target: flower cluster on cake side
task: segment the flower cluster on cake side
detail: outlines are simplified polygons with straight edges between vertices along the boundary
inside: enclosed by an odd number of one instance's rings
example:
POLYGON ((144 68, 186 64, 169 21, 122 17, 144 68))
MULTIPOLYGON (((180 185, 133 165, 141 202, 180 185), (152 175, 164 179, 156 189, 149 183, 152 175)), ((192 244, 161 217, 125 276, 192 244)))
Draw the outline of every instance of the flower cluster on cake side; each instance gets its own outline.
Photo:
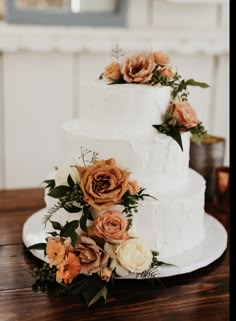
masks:
POLYGON ((112 51, 112 62, 106 66, 104 72, 100 75, 100 79, 105 79, 110 84, 143 84, 151 86, 171 86, 171 100, 167 109, 163 116, 163 122, 160 124, 154 124, 153 127, 157 129, 159 132, 172 137, 178 143, 183 151, 181 133, 188 131, 191 133, 193 141, 199 144, 203 136, 208 133, 202 123, 199 119, 195 110, 188 101, 188 97, 189 93, 187 89, 188 86, 197 86, 203 88, 209 87, 209 85, 203 82, 199 82, 192 79, 184 79, 171 67, 169 55, 161 51, 153 51, 148 53, 144 52, 135 52, 129 56, 124 57, 123 51, 118 46, 112 51))
POLYGON ((156 278, 158 274, 158 265, 167 264, 158 260, 158 253, 148 248, 144 241, 131 232, 132 220, 133 215, 138 215, 138 203, 146 197, 153 197, 143 191, 146 191, 138 186, 138 182, 130 178, 131 173, 117 165, 115 159, 97 160, 97 153, 81 148, 81 154, 76 164, 57 166, 54 178, 44 181, 47 195, 55 199, 55 205, 49 208, 43 222, 46 226, 50 221, 52 230, 48 234, 45 242, 32 245, 28 250, 43 250, 48 263, 44 263, 42 267, 34 267, 33 276, 37 279, 35 286, 54 288, 59 294, 70 293, 81 295, 89 306, 101 298, 106 299, 108 286, 114 277, 126 277, 131 273, 135 273, 138 278, 156 278), (78 219, 67 222, 63 225, 59 222, 53 219, 54 214, 61 208, 65 209, 69 213, 79 213, 78 219))

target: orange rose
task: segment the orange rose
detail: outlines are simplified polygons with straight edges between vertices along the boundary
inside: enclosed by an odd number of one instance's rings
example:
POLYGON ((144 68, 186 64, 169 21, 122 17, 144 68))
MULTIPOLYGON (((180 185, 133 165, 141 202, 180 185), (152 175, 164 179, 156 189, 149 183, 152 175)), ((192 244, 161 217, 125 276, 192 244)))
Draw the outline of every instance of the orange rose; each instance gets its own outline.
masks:
POLYGON ((113 62, 105 68, 105 73, 104 71, 103 77, 111 81, 113 81, 118 80, 121 76, 120 68, 120 64, 117 62, 113 62))
POLYGON ((58 283, 61 283, 62 281, 66 284, 70 284, 73 280, 80 273, 81 265, 78 258, 75 254, 69 252, 64 261, 60 264, 60 268, 59 269, 56 273, 56 279, 58 283))
POLYGON ((93 227, 93 233, 100 238, 102 238, 106 241, 112 243, 120 243, 128 239, 129 237, 127 230, 128 223, 127 219, 123 216, 121 212, 116 210, 109 210, 102 214, 102 215, 95 219, 93 227))
POLYGON ((129 191, 132 195, 136 194, 140 191, 140 187, 138 186, 137 181, 133 180, 135 181, 131 181, 129 182, 127 187, 129 191))
POLYGON ((54 265, 58 265, 64 260, 65 252, 66 254, 66 249, 64 245, 62 243, 60 238, 56 238, 52 237, 53 238, 49 238, 47 244, 46 249, 46 253, 50 261, 50 267, 52 267, 54 265))
POLYGON ((148 82, 150 81, 152 77, 152 73, 155 67, 154 61, 152 55, 141 52, 140 53, 136 53, 132 55, 132 56, 125 59, 121 65, 121 72, 126 82, 131 83, 139 83, 143 84, 148 82))
POLYGON ((95 242, 94 240, 89 237, 83 236, 82 235, 80 241, 76 244, 76 248, 75 246, 76 251, 79 251, 79 257, 81 264, 81 269, 80 273, 84 274, 93 273, 100 271, 103 266, 107 264, 109 257, 109 255, 102 250, 95 242))
POLYGON ((168 64, 169 62, 169 56, 165 54, 165 53, 161 51, 159 51, 152 53, 152 54, 155 64, 163 66, 164 65, 168 64))
POLYGON ((178 101, 180 102, 173 103, 171 102, 167 110, 175 119, 175 120, 179 126, 183 126, 187 128, 188 129, 197 126, 199 122, 197 115, 195 111, 187 101, 178 101))
POLYGON ((121 202, 122 197, 127 190, 129 172, 118 167, 114 159, 109 159, 107 160, 97 161, 93 163, 93 165, 86 167, 77 167, 80 174, 80 186, 83 192, 85 201, 94 208, 99 211, 107 210, 113 205, 121 202))
POLYGON ((160 75, 164 76, 165 77, 169 80, 173 78, 175 74, 171 68, 172 67, 166 66, 164 67, 160 70, 159 71, 160 75))

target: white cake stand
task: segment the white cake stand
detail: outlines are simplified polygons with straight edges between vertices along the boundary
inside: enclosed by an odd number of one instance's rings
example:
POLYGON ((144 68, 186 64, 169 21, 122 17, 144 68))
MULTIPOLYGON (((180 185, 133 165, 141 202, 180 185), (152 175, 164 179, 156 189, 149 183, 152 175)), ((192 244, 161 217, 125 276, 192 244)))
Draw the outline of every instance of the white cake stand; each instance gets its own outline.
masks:
MULTIPOLYGON (((191 272, 208 265, 221 256, 224 252, 227 246, 227 232, 220 222, 212 216, 206 213, 204 218, 205 222, 205 238, 199 245, 176 256, 165 259, 165 262, 173 264, 174 265, 164 265, 159 267, 157 277, 167 277, 191 272)), ((45 240, 48 235, 42 223, 43 216, 47 213, 46 208, 43 208, 28 218, 23 227, 23 241, 26 247, 28 247, 36 243, 46 242, 45 240)), ((31 253, 36 257, 43 261, 48 262, 46 257, 44 255, 43 251, 37 250, 31 250, 31 253)), ((130 274, 127 278, 137 278, 134 274, 130 274)))

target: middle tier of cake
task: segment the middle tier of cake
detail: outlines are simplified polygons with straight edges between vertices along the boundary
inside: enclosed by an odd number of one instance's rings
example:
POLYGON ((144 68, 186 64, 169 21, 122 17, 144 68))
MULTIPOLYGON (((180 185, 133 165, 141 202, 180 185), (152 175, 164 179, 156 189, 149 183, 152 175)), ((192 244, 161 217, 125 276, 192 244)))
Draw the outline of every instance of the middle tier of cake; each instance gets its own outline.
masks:
POLYGON ((173 190, 187 183, 189 163, 189 157, 190 135, 188 132, 181 134, 183 146, 183 152, 177 143, 172 137, 159 133, 153 127, 153 132, 148 135, 133 135, 127 136, 120 133, 119 137, 105 137, 93 134, 86 130, 81 129, 80 120, 72 120, 67 122, 62 126, 61 145, 61 157, 60 162, 71 162, 72 158, 76 164, 81 152, 81 148, 93 151, 98 153, 98 159, 105 159, 114 158, 119 166, 131 172, 131 177, 138 181, 140 187, 146 188, 148 193, 156 197, 160 193, 173 190))

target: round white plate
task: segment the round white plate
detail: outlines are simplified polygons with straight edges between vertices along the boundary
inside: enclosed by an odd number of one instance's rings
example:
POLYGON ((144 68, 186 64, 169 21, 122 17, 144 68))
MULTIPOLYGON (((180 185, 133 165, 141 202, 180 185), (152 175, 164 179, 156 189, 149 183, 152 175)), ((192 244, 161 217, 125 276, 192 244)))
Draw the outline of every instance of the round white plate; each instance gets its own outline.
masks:
MULTIPOLYGON (((172 265, 165 265, 158 267, 158 277, 165 277, 188 273, 208 265, 221 256, 227 247, 227 232, 221 223, 211 215, 205 213, 205 238, 199 245, 176 256, 166 259, 164 262, 174 264, 172 265)), ((23 241, 26 247, 28 247, 36 243, 46 242, 45 240, 48 235, 42 223, 43 216, 47 213, 46 208, 43 208, 28 218, 23 227, 23 241)), ((37 250, 31 250, 32 254, 43 261, 48 262, 46 257, 44 255, 43 251, 37 250)), ((127 278, 136 278, 135 274, 130 274, 127 278)))

